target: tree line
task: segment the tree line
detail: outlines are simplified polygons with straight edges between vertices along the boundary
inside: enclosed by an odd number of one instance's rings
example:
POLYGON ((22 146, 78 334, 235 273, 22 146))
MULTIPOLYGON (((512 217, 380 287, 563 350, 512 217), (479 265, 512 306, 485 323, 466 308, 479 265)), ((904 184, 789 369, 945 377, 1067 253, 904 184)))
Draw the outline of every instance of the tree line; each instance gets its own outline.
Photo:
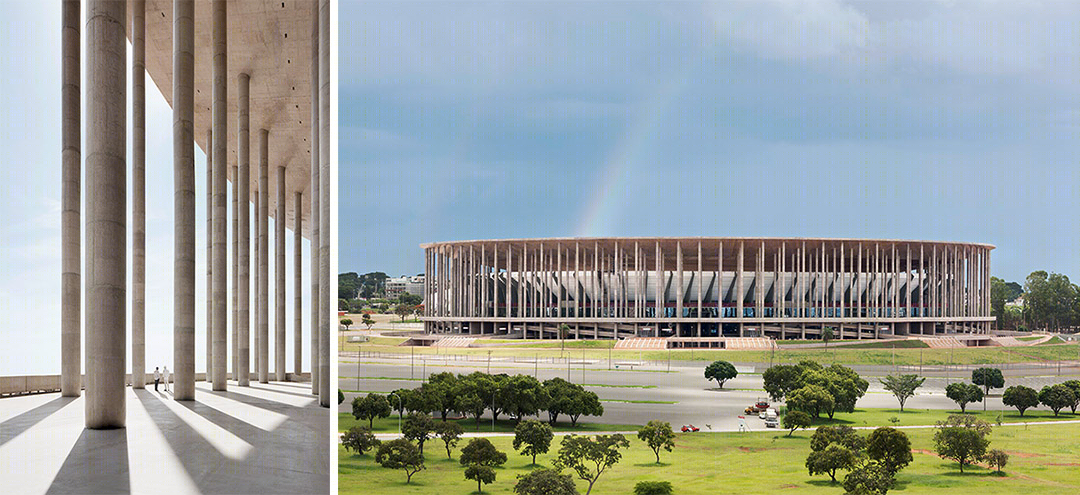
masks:
POLYGON ((475 372, 465 375, 442 372, 431 375, 427 383, 413 389, 402 388, 384 395, 375 393, 356 397, 352 403, 354 416, 359 420, 368 420, 370 426, 376 417, 387 417, 395 410, 401 417, 406 411, 436 415, 444 422, 453 413, 474 417, 478 426, 484 412, 490 412, 495 421, 503 414, 519 422, 526 417, 546 413, 549 422, 555 425, 561 416, 570 419, 571 425, 575 425, 581 416, 602 416, 604 410, 596 393, 586 390, 581 386, 556 377, 542 382, 529 375, 490 374, 482 372, 475 372))
POLYGON ((1025 330, 1041 330, 1058 332, 1075 330, 1080 324, 1080 287, 1072 283, 1066 275, 1041 271, 1033 271, 1025 280, 1021 292, 1016 292, 1019 285, 1015 282, 1008 282, 996 277, 991 278, 991 311, 996 320, 997 327, 1002 329, 1025 330), (1019 295, 1023 297, 1023 307, 1008 307, 1005 303, 1015 300, 1019 295))

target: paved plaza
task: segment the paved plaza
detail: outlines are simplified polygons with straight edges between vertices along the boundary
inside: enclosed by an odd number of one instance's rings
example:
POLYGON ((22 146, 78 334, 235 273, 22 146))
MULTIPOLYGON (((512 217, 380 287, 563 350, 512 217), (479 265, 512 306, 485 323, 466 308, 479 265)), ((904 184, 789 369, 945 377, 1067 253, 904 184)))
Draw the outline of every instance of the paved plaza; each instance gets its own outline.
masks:
POLYGON ((4 478, 4 493, 284 493, 295 494, 329 492, 329 411, 319 405, 309 383, 276 382, 240 387, 231 381, 227 392, 215 392, 207 382, 197 382, 195 401, 174 401, 164 388, 140 390, 126 388, 127 428, 96 430, 84 428, 84 398, 60 397, 59 392, 0 399, 0 463, 9 475, 4 478))

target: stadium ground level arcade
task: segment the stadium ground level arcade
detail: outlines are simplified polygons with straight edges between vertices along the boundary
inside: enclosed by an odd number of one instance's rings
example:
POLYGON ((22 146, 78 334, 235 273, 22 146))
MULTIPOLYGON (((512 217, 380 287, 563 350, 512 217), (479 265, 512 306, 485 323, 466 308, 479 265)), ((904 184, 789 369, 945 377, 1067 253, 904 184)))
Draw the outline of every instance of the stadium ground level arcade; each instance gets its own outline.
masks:
POLYGON ((818 338, 827 327, 838 340, 952 333, 988 333, 990 329, 990 244, 866 239, 750 238, 557 238, 447 242, 425 244, 425 330, 429 333, 518 336, 525 338, 558 338, 562 324, 568 326, 567 338, 680 337, 706 338, 767 336, 779 339, 818 338))

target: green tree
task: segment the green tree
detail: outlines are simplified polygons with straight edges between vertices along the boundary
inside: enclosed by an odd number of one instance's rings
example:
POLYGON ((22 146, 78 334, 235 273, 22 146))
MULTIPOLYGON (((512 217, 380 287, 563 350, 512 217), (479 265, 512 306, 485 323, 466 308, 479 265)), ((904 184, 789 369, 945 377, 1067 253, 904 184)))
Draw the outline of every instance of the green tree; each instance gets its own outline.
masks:
POLYGON ((1072 389, 1062 384, 1051 385, 1045 386, 1039 391, 1039 402, 1053 410, 1055 416, 1058 416, 1060 410, 1073 404, 1076 399, 1076 397, 1072 389))
POLYGON ((459 461, 461 465, 466 467, 465 478, 477 481, 478 491, 482 492, 482 484, 489 484, 495 481, 496 475, 494 468, 505 463, 507 459, 506 454, 497 450, 487 438, 474 438, 462 449, 459 461))
POLYGON ((996 469, 998 473, 1006 466, 1010 456, 1004 451, 999 449, 991 449, 986 453, 985 459, 988 465, 996 469))
POLYGON ((1012 386, 1005 390, 1002 397, 1003 404, 1008 406, 1017 408, 1022 418, 1023 414, 1029 408, 1037 407, 1039 403, 1039 399, 1038 392, 1032 388, 1021 385, 1012 386))
POLYGON ((984 387, 984 394, 988 395, 991 388, 1003 388, 1005 381, 1001 370, 997 368, 984 367, 972 370, 972 380, 973 384, 984 387))
POLYGON ((358 426, 354 426, 344 433, 342 437, 342 446, 348 451, 354 451, 362 455, 368 450, 375 449, 379 447, 381 443, 369 429, 358 426))
POLYGON ((647 424, 642 426, 639 430, 637 434, 638 439, 644 441, 653 451, 656 458, 656 464, 660 463, 659 451, 663 449, 671 452, 674 446, 675 435, 671 427, 670 423, 657 420, 650 420, 647 424))
POLYGON ((970 415, 963 414, 959 415, 950 415, 948 419, 937 423, 933 439, 936 453, 942 458, 954 460, 959 463, 961 474, 965 465, 971 464, 984 458, 990 441, 985 437, 992 431, 989 424, 970 415))
POLYGON ((568 435, 562 438, 560 450, 554 464, 557 469, 569 468, 582 480, 588 483, 586 495, 590 494, 595 483, 605 470, 618 463, 621 458, 620 448, 629 448, 629 443, 621 433, 612 435, 597 435, 593 438, 586 436, 568 435))
POLYGON ((518 475, 514 491, 515 495, 579 495, 571 475, 565 474, 546 468, 538 468, 524 475, 518 475))
POLYGON ((946 396, 950 399, 957 403, 960 408, 962 413, 966 412, 966 405, 972 402, 981 402, 983 399, 983 391, 978 386, 961 382, 955 382, 950 384, 946 388, 946 396))
POLYGON ((818 451, 812 451, 808 456, 805 464, 810 475, 828 474, 834 483, 837 481, 835 476, 837 471, 842 469, 847 470, 853 467, 857 457, 857 453, 842 445, 835 443, 831 443, 825 449, 818 451))
POLYGON ((366 312, 362 314, 361 324, 365 325, 366 329, 369 331, 375 322, 369 313, 366 312))
POLYGON ((449 372, 433 373, 427 382, 420 387, 421 394, 423 394, 431 412, 439 413, 442 421, 446 421, 449 413, 455 410, 455 394, 458 383, 458 376, 449 372))
POLYGON ((825 344, 826 351, 829 342, 834 339, 833 331, 831 327, 825 327, 821 334, 821 338, 825 344))
POLYGON ((448 460, 452 460, 451 450, 459 441, 464 431, 462 427, 456 422, 443 421, 434 423, 433 429, 435 436, 444 442, 448 457, 448 460))
POLYGON ((595 392, 587 391, 580 385, 571 383, 556 377, 543 382, 542 394, 550 423, 555 424, 562 413, 570 416, 573 426, 581 415, 602 416, 604 410, 595 392))
POLYGON ((880 462, 890 473, 894 475, 913 461, 910 441, 904 432, 890 427, 879 427, 868 435, 866 452, 870 459, 880 462))
POLYGON ((505 412, 520 422, 526 416, 534 415, 546 405, 546 400, 541 383, 531 375, 519 375, 510 376, 506 387, 502 389, 501 397, 504 401, 504 408, 505 412))
POLYGON ((843 486, 847 495, 885 495, 894 483, 894 473, 881 463, 870 459, 865 459, 856 464, 844 478, 843 486))
POLYGON ((420 452, 423 453, 424 443, 431 437, 435 430, 435 422, 432 417, 424 413, 413 412, 406 417, 402 426, 402 434, 405 439, 416 441, 420 452))
POLYGON ((811 367, 804 370, 802 378, 804 384, 820 386, 832 396, 834 401, 833 405, 822 410, 831 419, 835 412, 853 412, 857 401, 864 395, 869 385, 867 381, 863 379, 852 369, 841 365, 834 365, 824 368, 811 367))
POLYGON ((793 410, 786 413, 783 419, 783 427, 790 430, 787 436, 790 437, 796 429, 803 428, 808 428, 812 423, 812 418, 805 412, 797 410, 793 410))
POLYGON ((475 416, 476 426, 479 427, 481 416, 491 403, 496 390, 494 381, 490 375, 480 372, 475 372, 468 375, 459 376, 454 391, 454 409, 462 414, 475 416))
POLYGON ((673 488, 670 482, 666 481, 640 481, 634 485, 634 495, 671 495, 673 492, 673 488))
POLYGON ((879 380, 887 391, 891 392, 897 399, 900 405, 900 411, 903 412, 904 405, 909 398, 915 395, 915 391, 925 382, 925 378, 921 378, 914 374, 907 374, 897 376, 889 375, 884 379, 879 380))
POLYGON ((344 326, 345 326, 346 330, 349 330, 349 327, 354 323, 352 319, 348 318, 344 318, 340 320, 340 324, 344 326))
POLYGON ((1078 407, 1080 407, 1080 380, 1069 380, 1062 383, 1062 385, 1066 386, 1073 391, 1074 400, 1069 406, 1073 414, 1075 414, 1078 407))
POLYGON ((399 412, 399 419, 403 419, 404 410, 407 410, 414 390, 406 388, 399 388, 387 394, 388 403, 392 405, 392 410, 399 412))
POLYGON ((376 455, 376 462, 385 468, 392 469, 401 469, 405 471, 407 478, 407 484, 411 483, 411 476, 425 468, 423 455, 420 452, 412 443, 405 439, 396 439, 382 444, 379 448, 376 455))
POLYGON ((344 402, 345 398, 345 397, 341 389, 338 389, 338 403, 339 405, 344 402))
POLYGON ((352 415, 358 420, 369 420, 369 430, 373 430, 373 421, 376 417, 383 418, 388 417, 392 410, 385 396, 375 393, 370 393, 365 397, 357 396, 352 402, 352 415))
POLYGON ((734 365, 726 361, 719 360, 712 363, 705 369, 704 374, 705 378, 716 381, 720 389, 722 389, 725 382, 738 376, 738 373, 734 365))
POLYGON ((812 436, 810 445, 812 451, 822 451, 830 444, 836 443, 845 447, 857 453, 862 452, 866 447, 866 439, 861 436, 852 427, 840 425, 842 426, 824 426, 818 427, 812 436))
POLYGON ((786 403, 789 409, 801 411, 808 413, 814 418, 818 418, 823 411, 832 411, 835 406, 835 400, 831 394, 822 387, 817 385, 807 385, 790 393, 786 403))
POLYGON ((394 308, 394 314, 400 317, 401 321, 404 322, 405 317, 413 312, 412 306, 405 304, 397 304, 394 308))
POLYGON ((991 315, 996 318, 996 328, 1004 328, 1005 322, 1006 287, 1005 283, 1002 279, 995 277, 991 277, 991 289, 990 293, 991 309, 991 315))
POLYGON ((532 456, 532 465, 536 465, 536 456, 539 454, 544 454, 548 452, 553 436, 553 432, 550 425, 540 421, 534 420, 525 420, 518 423, 515 428, 515 434, 513 442, 513 449, 521 451, 521 455, 532 456))
POLYGON ((797 365, 776 365, 766 369, 763 373, 764 389, 769 395, 770 399, 777 402, 782 401, 793 391, 802 386, 801 379, 802 369, 797 365))

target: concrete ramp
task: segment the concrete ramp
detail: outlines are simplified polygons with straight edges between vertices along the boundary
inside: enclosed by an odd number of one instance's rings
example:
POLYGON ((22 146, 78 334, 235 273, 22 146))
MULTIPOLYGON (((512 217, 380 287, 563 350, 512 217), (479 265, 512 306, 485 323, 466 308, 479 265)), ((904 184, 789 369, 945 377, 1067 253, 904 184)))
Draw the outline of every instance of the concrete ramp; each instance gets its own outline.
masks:
POLYGON ((473 342, 477 340, 476 338, 468 337, 458 337, 446 337, 438 340, 432 344, 433 347, 450 348, 466 348, 471 346, 473 342))
POLYGON ((968 346, 955 337, 936 337, 934 338, 921 338, 930 348, 963 348, 968 346))
POLYGON ((662 350, 667 349, 667 338, 660 338, 653 337, 649 338, 632 338, 622 339, 616 342, 614 349, 619 350, 662 350))
POLYGON ((771 338, 759 337, 730 337, 725 339, 725 348, 729 350, 770 350, 776 347, 775 341, 771 338))

